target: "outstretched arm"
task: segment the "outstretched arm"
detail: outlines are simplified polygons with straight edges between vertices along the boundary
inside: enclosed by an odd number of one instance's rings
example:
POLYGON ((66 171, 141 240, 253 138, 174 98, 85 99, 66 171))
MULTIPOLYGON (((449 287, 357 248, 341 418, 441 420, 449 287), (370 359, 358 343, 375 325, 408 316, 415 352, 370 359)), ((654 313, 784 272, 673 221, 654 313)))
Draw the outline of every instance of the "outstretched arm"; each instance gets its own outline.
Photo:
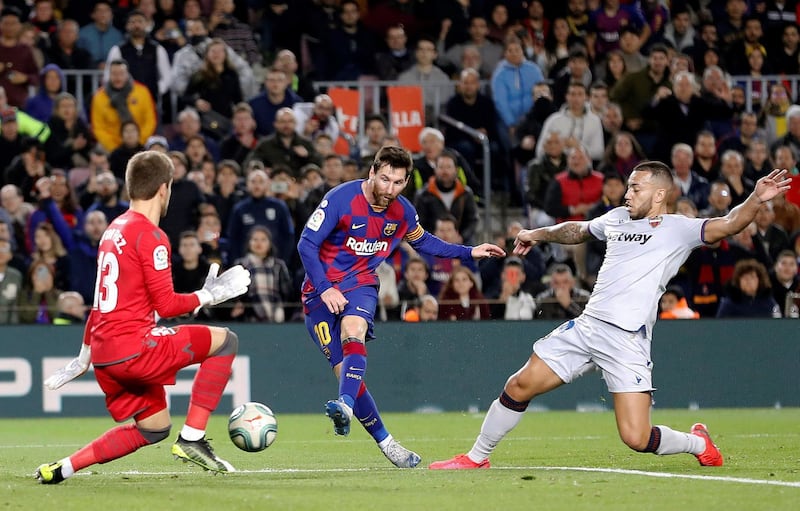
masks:
POLYGON ((419 227, 414 232, 406 236, 405 238, 414 249, 420 253, 447 258, 459 258, 463 260, 476 259, 481 259, 489 257, 501 257, 505 256, 505 251, 495 245, 486 243, 473 247, 446 242, 419 227))
POLYGON ((517 255, 525 255, 539 242, 545 241, 571 245, 585 242, 593 238, 589 230, 589 222, 585 221, 568 221, 553 226, 543 227, 531 230, 523 230, 519 232, 514 242, 515 246, 513 253, 517 255))
POLYGON ((758 180, 754 190, 744 202, 730 211, 726 216, 712 219, 706 222, 703 237, 705 243, 711 244, 741 231, 754 220, 755 216, 762 204, 789 190, 791 186, 792 177, 787 177, 787 169, 775 169, 767 175, 758 180))

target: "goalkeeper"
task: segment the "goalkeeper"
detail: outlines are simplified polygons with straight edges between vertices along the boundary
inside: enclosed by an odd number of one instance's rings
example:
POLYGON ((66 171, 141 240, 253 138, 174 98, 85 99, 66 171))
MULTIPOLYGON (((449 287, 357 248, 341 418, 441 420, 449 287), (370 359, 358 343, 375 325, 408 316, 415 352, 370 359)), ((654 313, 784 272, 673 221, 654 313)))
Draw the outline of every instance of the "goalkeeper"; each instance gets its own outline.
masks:
POLYGON ((105 463, 132 453, 141 447, 159 442, 170 435, 171 424, 164 386, 175 384, 177 372, 184 367, 200 363, 193 385, 186 421, 172 449, 175 456, 215 472, 233 471, 233 467, 215 454, 205 438, 205 429, 210 415, 217 406, 229 377, 238 345, 237 335, 226 328, 192 325, 169 328, 156 326, 155 316, 172 317, 185 314, 206 305, 215 305, 243 294, 250 284, 249 272, 238 265, 217 276, 219 265, 212 265, 202 289, 190 294, 175 294, 172 281, 170 243, 158 224, 167 211, 172 185, 173 164, 165 154, 146 150, 131 157, 126 170, 126 184, 131 199, 130 209, 111 223, 101 238, 98 253, 98 270, 94 301, 87 323, 79 356, 47 379, 44 384, 51 389, 56 389, 87 371, 90 363, 94 364, 95 376, 106 397, 106 405, 114 421, 123 422, 133 419, 134 423, 117 426, 66 458, 37 468, 36 477, 43 484, 59 483, 81 469, 97 463, 105 463))

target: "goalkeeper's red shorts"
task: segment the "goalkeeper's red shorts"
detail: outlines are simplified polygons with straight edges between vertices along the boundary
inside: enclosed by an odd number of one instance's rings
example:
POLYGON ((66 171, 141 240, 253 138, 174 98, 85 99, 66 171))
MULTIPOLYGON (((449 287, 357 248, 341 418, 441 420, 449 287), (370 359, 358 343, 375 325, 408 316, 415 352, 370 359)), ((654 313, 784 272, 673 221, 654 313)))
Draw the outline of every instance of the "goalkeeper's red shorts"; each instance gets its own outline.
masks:
POLYGON ((120 422, 133 418, 137 420, 144 419, 166 408, 167 404, 164 385, 175 385, 177 372, 184 367, 199 363, 207 358, 211 345, 211 332, 209 327, 201 325, 184 325, 176 328, 155 327, 142 342, 141 352, 138 356, 112 365, 95 367, 95 376, 106 397, 106 406, 115 421, 120 422))

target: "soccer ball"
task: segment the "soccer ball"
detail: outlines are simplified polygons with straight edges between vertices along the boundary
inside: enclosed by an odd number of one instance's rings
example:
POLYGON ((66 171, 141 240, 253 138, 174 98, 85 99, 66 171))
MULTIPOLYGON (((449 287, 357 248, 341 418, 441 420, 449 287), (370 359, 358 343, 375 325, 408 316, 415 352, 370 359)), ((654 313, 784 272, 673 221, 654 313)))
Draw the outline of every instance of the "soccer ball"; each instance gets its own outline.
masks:
POLYGON ((263 404, 255 402, 249 402, 239 406, 231 413, 228 423, 229 437, 238 448, 248 452, 259 452, 270 446, 274 441, 277 435, 277 421, 271 409, 263 404))

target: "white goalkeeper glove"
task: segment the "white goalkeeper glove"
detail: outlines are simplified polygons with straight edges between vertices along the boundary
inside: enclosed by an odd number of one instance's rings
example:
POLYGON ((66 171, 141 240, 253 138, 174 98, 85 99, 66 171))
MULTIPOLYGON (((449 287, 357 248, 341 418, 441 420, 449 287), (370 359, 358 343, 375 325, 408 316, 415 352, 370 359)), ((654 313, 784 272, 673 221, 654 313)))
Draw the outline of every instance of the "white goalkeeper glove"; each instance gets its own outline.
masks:
POLYGON ((91 350, 90 345, 82 344, 81 349, 78 356, 72 360, 65 366, 56 371, 44 381, 44 385, 50 390, 54 390, 59 388, 65 384, 83 375, 89 368, 91 360, 91 350))
POLYGON ((251 282, 250 272, 239 264, 230 268, 218 276, 219 264, 213 263, 210 267, 203 288, 196 292, 202 306, 209 305, 215 305, 239 296, 246 293, 251 282))

